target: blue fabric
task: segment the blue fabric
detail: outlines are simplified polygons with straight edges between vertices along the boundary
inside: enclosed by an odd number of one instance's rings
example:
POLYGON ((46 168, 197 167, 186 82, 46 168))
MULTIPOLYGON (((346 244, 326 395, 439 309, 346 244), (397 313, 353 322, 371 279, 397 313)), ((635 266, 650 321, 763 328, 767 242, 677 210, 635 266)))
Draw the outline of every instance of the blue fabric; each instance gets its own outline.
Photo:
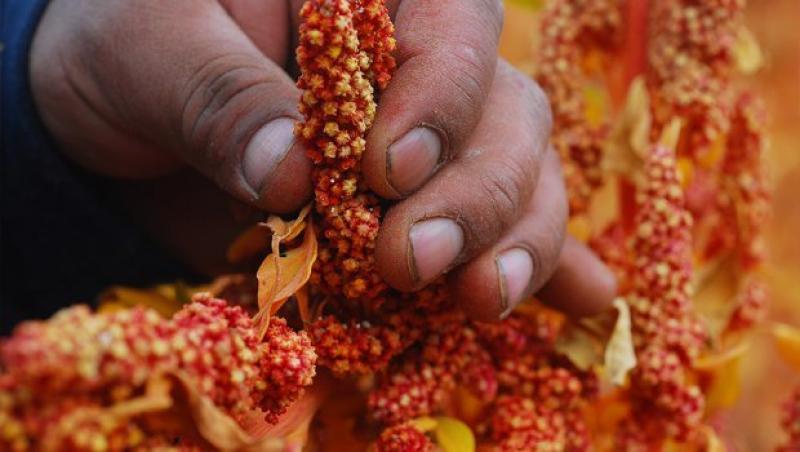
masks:
POLYGON ((61 156, 39 119, 29 85, 28 56, 35 29, 47 5, 47 0, 0 0, 2 11, 0 86, 0 113, 2 156, 0 203, 0 262, 2 273, 0 284, 0 334, 7 334, 11 327, 22 319, 47 317, 60 307, 78 302, 90 302, 102 288, 112 284, 142 285, 185 276, 184 270, 135 228, 103 198, 104 186, 110 183, 76 169, 61 156))

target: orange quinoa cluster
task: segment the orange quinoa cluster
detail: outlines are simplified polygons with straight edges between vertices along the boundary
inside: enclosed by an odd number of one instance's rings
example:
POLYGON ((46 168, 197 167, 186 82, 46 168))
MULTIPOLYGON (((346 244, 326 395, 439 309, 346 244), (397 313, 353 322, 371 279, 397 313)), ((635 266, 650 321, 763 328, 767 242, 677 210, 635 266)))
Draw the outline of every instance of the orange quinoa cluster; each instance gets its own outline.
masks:
POLYGON ((648 67, 648 81, 653 98, 654 138, 672 118, 679 117, 686 120, 683 151, 696 156, 705 153, 714 142, 727 132, 730 125, 730 113, 733 99, 731 95, 730 80, 735 71, 734 48, 743 21, 744 0, 658 0, 653 2, 649 24, 648 67))
MULTIPOLYGON (((410 295, 391 290, 375 271, 374 248, 384 203, 366 188, 360 164, 381 91, 389 83, 395 66, 393 28, 384 0, 308 0, 302 9, 298 56, 303 121, 295 128, 314 164, 315 215, 319 252, 308 287, 312 305, 323 313, 298 334, 282 318, 274 316, 262 341, 246 311, 209 296, 199 297, 169 320, 143 309, 93 315, 83 306, 63 311, 49 321, 24 323, 0 348, 0 448, 16 450, 45 447, 78 450, 168 449, 195 450, 193 438, 172 438, 135 416, 107 416, 111 408, 141 396, 154 377, 179 373, 220 409, 242 424, 255 411, 273 424, 311 383, 318 365, 339 377, 370 375, 365 415, 383 430, 374 446, 377 451, 433 451, 433 441, 411 420, 444 412, 463 388, 480 406, 480 415, 471 422, 478 441, 494 450, 591 450, 590 433, 584 416, 598 396, 599 382, 594 370, 581 370, 555 349, 562 322, 545 309, 526 306, 496 324, 467 320, 441 281, 410 295)), ((763 315, 767 294, 755 273, 763 260, 761 226, 767 213, 768 195, 761 159, 765 146, 763 109, 752 94, 738 94, 729 86, 734 64, 733 46, 741 21, 742 0, 654 0, 647 20, 650 39, 644 73, 652 103, 653 141, 675 117, 684 121, 677 151, 653 144, 645 154, 640 187, 622 186, 636 201, 590 242, 620 278, 620 292, 630 304, 633 339, 638 363, 619 395, 629 413, 614 430, 616 445, 624 449, 659 448, 667 441, 693 440, 703 425, 704 395, 692 377, 694 361, 713 342, 692 310, 692 262, 734 255, 741 284, 723 335, 750 329, 763 315)), ((553 0, 543 19, 541 62, 537 76, 554 103, 554 143, 564 161, 573 214, 585 213, 592 193, 604 183, 601 165, 610 119, 592 121, 587 114, 586 87, 606 76, 617 55, 628 19, 619 0, 553 0)), ((794 443, 798 409, 787 408, 786 427, 794 443)), ((630 183, 634 176, 617 175, 630 183)))
POLYGON ((603 175, 601 170, 602 144, 608 130, 608 123, 592 124, 586 118, 586 103, 584 90, 590 77, 598 75, 619 40, 622 22, 619 0, 581 0, 577 1, 552 1, 542 21, 541 32, 542 40, 537 68, 536 78, 550 98, 554 121, 552 142, 562 157, 570 201, 571 214, 576 214, 587 210, 591 193, 603 183, 603 175))
POLYGON ((315 354, 307 335, 290 330, 283 319, 273 318, 263 342, 259 340, 250 316, 241 309, 209 296, 199 296, 170 319, 164 319, 153 311, 139 308, 105 314, 93 314, 84 305, 65 309, 46 322, 30 322, 20 325, 0 349, 0 363, 5 371, 0 377, 0 419, 5 426, 0 435, 0 448, 15 450, 50 448, 62 450, 120 450, 137 447, 147 438, 160 436, 158 428, 141 422, 137 414, 117 416, 111 414, 116 406, 141 396, 154 377, 181 375, 218 407, 237 420, 256 411, 273 423, 311 382, 315 374, 315 354))

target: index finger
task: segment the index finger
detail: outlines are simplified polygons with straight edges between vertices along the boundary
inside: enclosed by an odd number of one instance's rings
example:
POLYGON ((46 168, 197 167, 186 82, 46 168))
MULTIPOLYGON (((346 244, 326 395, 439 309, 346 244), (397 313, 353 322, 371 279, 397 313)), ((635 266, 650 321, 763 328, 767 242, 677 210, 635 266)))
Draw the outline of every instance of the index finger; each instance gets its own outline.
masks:
MULTIPOLYGON (((366 179, 372 190, 385 198, 398 199, 408 194, 393 185, 387 169, 393 165, 405 167, 409 164, 392 160, 426 158, 440 163, 445 161, 465 143, 479 119, 494 76, 497 60, 497 46, 503 20, 502 2, 494 0, 399 0, 395 16, 397 50, 395 54, 398 67, 391 82, 380 98, 380 105, 375 122, 367 138, 367 148, 362 162, 366 179), (408 145, 401 146, 403 155, 395 155, 391 146, 406 136, 418 136, 420 128, 439 141, 438 146, 430 146, 425 150, 409 149, 408 145), (420 157, 427 153, 439 153, 439 155, 420 157)), ((430 177, 439 165, 430 165, 423 177, 430 177)), ((404 140, 423 146, 422 140, 404 140)))

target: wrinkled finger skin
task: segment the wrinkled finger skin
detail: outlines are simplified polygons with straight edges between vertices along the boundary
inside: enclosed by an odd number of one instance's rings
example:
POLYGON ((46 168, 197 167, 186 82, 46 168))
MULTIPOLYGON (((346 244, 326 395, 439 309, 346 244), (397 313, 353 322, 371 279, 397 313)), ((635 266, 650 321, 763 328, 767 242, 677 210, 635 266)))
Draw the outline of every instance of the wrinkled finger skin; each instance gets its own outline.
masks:
MULTIPOLYGON (((291 134, 291 124, 298 119, 294 56, 301 0, 52 0, 37 30, 31 53, 31 86, 44 123, 67 156, 88 169, 113 178, 151 181, 171 190, 170 196, 154 197, 149 190, 127 190, 123 198, 150 231, 188 261, 210 259, 193 251, 192 235, 178 232, 188 227, 186 218, 215 217, 217 226, 208 229, 208 243, 224 244, 240 226, 225 209, 218 208, 226 198, 265 212, 291 213, 311 200, 310 163, 301 145, 291 134), (215 202, 195 203, 176 201, 200 195, 215 202), (173 183, 201 176, 211 183, 173 183)), ((554 306, 578 315, 602 309, 613 298, 614 282, 605 268, 584 246, 565 236, 566 207, 559 166, 547 145, 551 124, 548 100, 532 79, 496 57, 503 20, 502 2, 495 0, 388 0, 388 6, 396 26, 398 68, 392 82, 382 94, 375 122, 369 134, 362 165, 369 188, 384 198, 397 201, 385 217, 376 248, 377 266, 388 283, 401 291, 416 290, 447 272, 449 283, 470 316, 488 320, 501 318, 523 298, 537 291, 554 306)), ((196 265, 192 267, 222 269, 222 265, 196 265)))

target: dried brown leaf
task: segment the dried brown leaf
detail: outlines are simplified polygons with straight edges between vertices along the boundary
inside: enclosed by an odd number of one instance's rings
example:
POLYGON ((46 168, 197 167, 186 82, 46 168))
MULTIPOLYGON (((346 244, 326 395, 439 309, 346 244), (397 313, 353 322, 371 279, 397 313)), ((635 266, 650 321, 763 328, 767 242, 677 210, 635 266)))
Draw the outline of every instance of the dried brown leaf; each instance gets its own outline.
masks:
POLYGON ((272 240, 272 252, 265 258, 257 272, 259 313, 255 318, 261 325, 262 335, 266 328, 270 316, 278 310, 286 300, 306 284, 310 276, 312 267, 317 257, 317 241, 311 221, 305 222, 309 209, 308 206, 295 221, 287 223, 277 217, 271 217, 267 224, 274 232, 272 240), (303 242, 297 247, 284 252, 281 251, 281 244, 285 241, 294 239, 305 230, 303 242))

